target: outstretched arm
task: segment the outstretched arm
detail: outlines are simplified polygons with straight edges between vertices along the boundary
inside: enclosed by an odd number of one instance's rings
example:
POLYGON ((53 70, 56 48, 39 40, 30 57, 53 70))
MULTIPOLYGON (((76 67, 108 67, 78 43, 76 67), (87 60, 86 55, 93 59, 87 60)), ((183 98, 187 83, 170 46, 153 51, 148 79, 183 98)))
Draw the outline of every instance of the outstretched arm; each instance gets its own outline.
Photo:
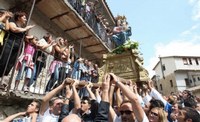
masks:
POLYGON ((80 82, 77 80, 73 79, 73 83, 72 88, 74 100, 74 106, 73 113, 77 113, 77 111, 81 106, 81 101, 79 96, 77 92, 76 85, 80 82))
POLYGON ((87 92, 88 90, 89 95, 92 100, 96 100, 96 98, 94 94, 91 89, 92 85, 92 83, 88 83, 86 86, 87 92))
POLYGON ((97 116, 95 118, 95 122, 108 122, 108 118, 109 106, 110 106, 109 101, 109 93, 110 81, 110 77, 109 75, 105 75, 103 80, 102 83, 102 101, 100 103, 98 110, 97 116))
POLYGON ((27 31, 34 27, 34 25, 30 25, 25 27, 26 28, 17 27, 15 23, 11 22, 9 24, 9 29, 13 32, 18 33, 27 31))
POLYGON ((27 113, 25 112, 21 112, 8 116, 5 120, 4 118, 3 122, 9 122, 16 118, 20 116, 23 116, 27 113))
POLYGON ((136 94, 129 89, 131 88, 129 88, 123 84, 124 83, 119 82, 118 77, 116 76, 112 73, 109 74, 113 77, 113 80, 112 80, 121 90, 124 95, 131 101, 133 109, 133 111, 138 121, 143 121, 144 116, 144 112, 139 102, 138 98, 136 94))
POLYGON ((72 94, 71 90, 69 85, 66 85, 66 94, 65 98, 66 98, 63 107, 62 105, 62 109, 59 117, 59 121, 57 122, 61 122, 63 118, 64 118, 69 115, 69 100, 72 94))
POLYGON ((42 115, 43 115, 45 111, 46 111, 49 106, 49 101, 58 93, 66 86, 65 82, 63 82, 63 83, 51 91, 47 94, 46 94, 42 100, 41 109, 40 107, 40 112, 38 112, 42 115))

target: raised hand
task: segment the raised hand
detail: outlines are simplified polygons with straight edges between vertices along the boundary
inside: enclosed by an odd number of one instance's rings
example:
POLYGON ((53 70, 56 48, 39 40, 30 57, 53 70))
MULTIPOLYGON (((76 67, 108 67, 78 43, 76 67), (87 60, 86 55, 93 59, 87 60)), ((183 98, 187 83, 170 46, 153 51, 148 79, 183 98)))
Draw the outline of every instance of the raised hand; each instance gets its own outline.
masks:
POLYGON ((73 82, 71 84, 72 87, 76 87, 79 83, 79 81, 75 79, 73 79, 73 82))
POLYGON ((93 86, 94 85, 90 82, 88 82, 88 85, 87 83, 85 87, 88 89, 91 89, 93 86))
POLYGON ((116 84, 117 81, 118 83, 119 79, 114 73, 109 73, 109 75, 110 75, 112 79, 111 82, 115 84, 116 84))
POLYGON ((105 90, 109 90, 110 82, 110 75, 106 74, 103 79, 102 85, 102 89, 105 90))
POLYGON ((26 30, 28 30, 32 29, 35 25, 28 25, 27 27, 26 25, 26 30))
POLYGON ((153 88, 153 84, 152 80, 149 80, 147 83, 148 86, 150 90, 153 88))
POLYGON ((134 86, 131 80, 128 80, 127 83, 128 84, 131 91, 134 91, 134 86))
POLYGON ((74 46, 73 45, 69 45, 69 49, 74 48, 74 46))

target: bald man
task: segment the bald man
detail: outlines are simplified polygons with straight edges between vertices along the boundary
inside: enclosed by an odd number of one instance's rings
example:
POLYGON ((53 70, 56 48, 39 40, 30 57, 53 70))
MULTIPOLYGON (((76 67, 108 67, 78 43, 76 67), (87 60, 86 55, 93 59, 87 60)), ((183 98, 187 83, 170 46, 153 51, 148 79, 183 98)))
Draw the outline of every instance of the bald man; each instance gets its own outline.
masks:
POLYGON ((67 116, 61 121, 64 122, 81 122, 81 118, 79 117, 77 117, 79 116, 75 114, 71 114, 67 116))

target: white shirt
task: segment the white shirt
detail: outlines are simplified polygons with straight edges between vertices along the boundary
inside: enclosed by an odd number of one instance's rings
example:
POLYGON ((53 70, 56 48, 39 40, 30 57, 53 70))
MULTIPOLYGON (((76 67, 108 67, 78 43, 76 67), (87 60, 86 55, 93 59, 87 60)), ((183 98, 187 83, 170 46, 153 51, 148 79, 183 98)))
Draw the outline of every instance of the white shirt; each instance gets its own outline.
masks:
POLYGON ((55 114, 50 113, 50 109, 49 108, 45 111, 44 115, 39 114, 39 119, 40 121, 38 122, 58 122, 59 116, 53 115, 55 114))
MULTIPOLYGON (((119 116, 115 115, 113 122, 121 122, 121 116, 119 116)), ((149 122, 149 121, 145 113, 144 112, 144 117, 142 122, 149 122)), ((135 118, 135 122, 138 122, 137 118, 136 120, 135 118)))
POLYGON ((144 104, 147 105, 148 105, 149 101, 153 98, 151 96, 147 94, 147 95, 143 97, 144 104))
MULTIPOLYGON (((38 43, 40 46, 47 45, 48 44, 44 38, 43 38, 39 40, 38 43)), ((44 50, 48 53, 51 53, 53 48, 54 47, 50 46, 44 50)))
POLYGON ((13 122, 31 122, 31 117, 25 117, 21 118, 17 118, 12 121, 13 122))

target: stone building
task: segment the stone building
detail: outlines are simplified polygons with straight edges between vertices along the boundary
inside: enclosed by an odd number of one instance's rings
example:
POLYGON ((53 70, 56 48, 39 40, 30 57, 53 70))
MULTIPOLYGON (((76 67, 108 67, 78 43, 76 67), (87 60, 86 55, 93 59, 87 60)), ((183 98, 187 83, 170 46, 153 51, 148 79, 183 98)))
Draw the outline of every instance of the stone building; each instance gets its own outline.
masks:
POLYGON ((157 88, 159 92, 163 93, 165 95, 172 93, 170 92, 175 92, 182 91, 186 89, 193 91, 194 94, 198 96, 200 95, 200 88, 199 90, 200 82, 200 64, 199 66, 200 60, 200 56, 167 56, 165 57, 160 57, 160 59, 153 69, 155 72, 155 74, 152 79, 154 82, 155 87, 157 88))

